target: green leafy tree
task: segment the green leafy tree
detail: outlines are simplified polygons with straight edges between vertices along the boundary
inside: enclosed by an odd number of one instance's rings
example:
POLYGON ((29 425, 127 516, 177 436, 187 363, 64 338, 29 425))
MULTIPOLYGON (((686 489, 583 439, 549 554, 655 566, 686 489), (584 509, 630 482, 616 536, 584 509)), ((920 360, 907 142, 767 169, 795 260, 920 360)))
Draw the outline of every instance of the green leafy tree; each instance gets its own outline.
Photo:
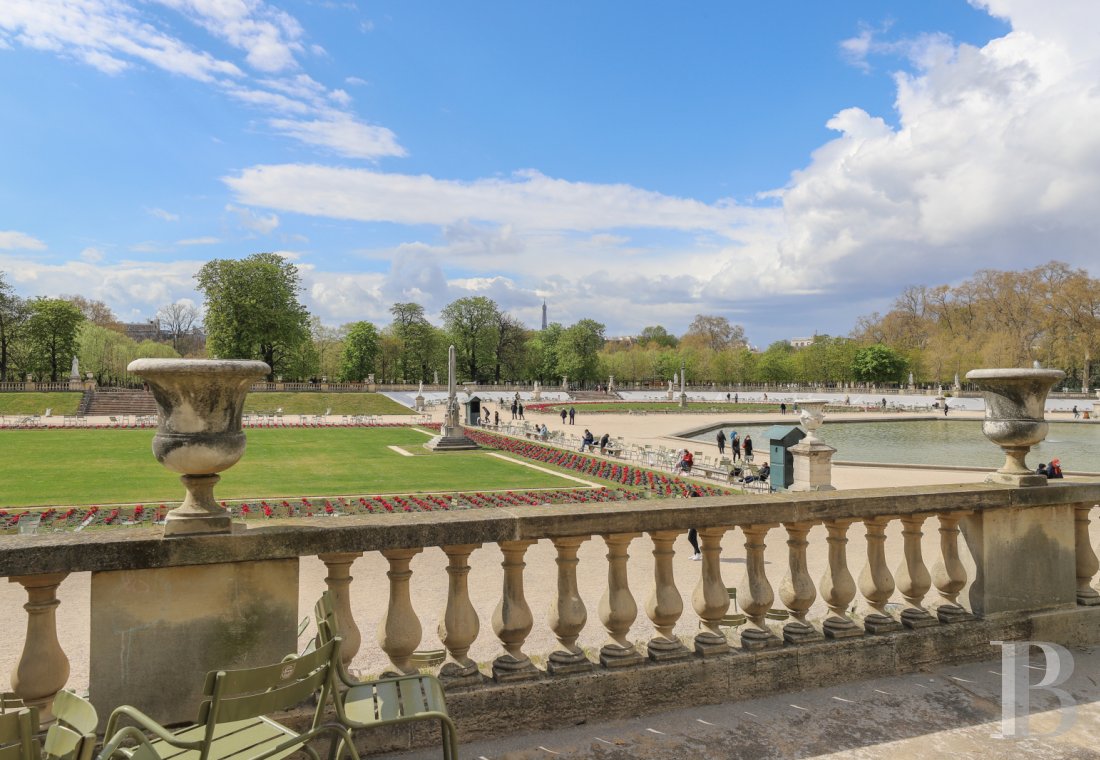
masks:
POLYGON ((493 382, 499 384, 502 378, 502 370, 508 372, 508 378, 514 380, 519 379, 519 373, 523 365, 523 348, 526 342, 527 332, 523 325, 513 316, 503 312, 498 311, 494 327, 494 359, 493 382))
POLYGON ((724 349, 742 346, 746 343, 743 326, 734 325, 725 317, 714 315, 704 315, 700 314, 695 317, 690 325, 686 334, 682 337, 681 342, 692 343, 704 346, 716 352, 724 349))
POLYGON ((591 319, 583 319, 563 331, 557 347, 558 361, 558 373, 578 382, 593 382, 599 380, 598 361, 599 352, 605 341, 604 333, 605 326, 591 319))
POLYGON ((552 322, 544 329, 529 335, 525 345, 525 353, 532 376, 545 385, 555 386, 560 383, 561 377, 558 371, 558 349, 564 329, 560 323, 552 322))
POLYGON ((905 358, 897 351, 883 344, 875 344, 859 349, 855 354, 852 365, 853 374, 857 380, 876 383, 881 382, 901 382, 906 366, 905 358))
POLYGON ((359 321, 344 326, 345 338, 344 336, 341 364, 341 378, 347 382, 357 382, 366 379, 368 375, 374 372, 379 353, 380 341, 378 330, 371 322, 359 321))
POLYGON ((756 378, 760 381, 770 383, 786 383, 795 380, 794 357, 794 348, 786 341, 776 341, 770 345, 764 353, 759 356, 756 362, 756 378))
POLYGON ((267 362, 272 369, 269 379, 281 374, 300 344, 310 339, 308 312, 298 299, 302 289, 297 266, 274 253, 259 253, 240 260, 216 259, 204 265, 196 275, 199 289, 205 297, 205 322, 208 352, 217 358, 258 359, 267 362))
POLYGON ((637 337, 637 341, 642 345, 651 344, 662 347, 675 347, 679 342, 678 338, 670 333, 663 326, 657 325, 645 327, 637 337))
POLYGON ((49 375, 50 381, 55 382, 69 371, 71 359, 77 352, 77 330, 85 318, 81 310, 66 299, 55 299, 39 297, 30 301, 26 330, 29 343, 30 363, 34 371, 41 376, 49 375))
POLYGON ((484 296, 456 299, 441 311, 448 332, 456 348, 456 361, 466 378, 475 381, 487 380, 487 368, 492 365, 495 345, 495 336, 499 310, 495 302, 484 296))
POLYGON ((423 307, 415 303, 395 303, 389 310, 393 317, 392 334, 399 344, 399 359, 400 375, 407 382, 430 381, 438 347, 441 343, 438 329, 432 326, 425 316, 423 307))
POLYGON ((26 301, 16 295, 12 286, 5 281, 3 272, 0 272, 0 383, 14 379, 14 359, 17 347, 23 334, 29 311, 26 301))

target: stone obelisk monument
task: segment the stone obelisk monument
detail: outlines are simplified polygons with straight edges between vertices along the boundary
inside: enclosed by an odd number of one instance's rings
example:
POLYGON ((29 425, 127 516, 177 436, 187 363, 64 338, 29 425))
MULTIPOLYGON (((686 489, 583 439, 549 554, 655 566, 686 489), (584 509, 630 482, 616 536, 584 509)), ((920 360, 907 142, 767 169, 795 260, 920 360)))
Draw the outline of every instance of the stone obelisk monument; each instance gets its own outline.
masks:
POLYGON ((448 351, 448 397, 445 415, 440 435, 431 439, 425 446, 431 451, 445 451, 470 450, 479 448, 477 444, 465 436, 463 429, 460 423, 459 406, 457 395, 455 346, 451 345, 448 351))

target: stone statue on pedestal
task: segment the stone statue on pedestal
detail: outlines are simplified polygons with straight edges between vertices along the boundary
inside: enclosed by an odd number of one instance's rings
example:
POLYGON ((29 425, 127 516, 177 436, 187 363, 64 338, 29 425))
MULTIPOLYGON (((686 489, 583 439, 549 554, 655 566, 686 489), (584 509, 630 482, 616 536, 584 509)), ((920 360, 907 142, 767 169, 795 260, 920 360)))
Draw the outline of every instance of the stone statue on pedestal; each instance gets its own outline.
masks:
POLYGON ((430 440, 425 446, 432 451, 448 451, 477 449, 478 445, 466 437, 461 426, 457 393, 456 368, 455 348, 452 344, 448 350, 448 395, 445 415, 440 435, 430 440))

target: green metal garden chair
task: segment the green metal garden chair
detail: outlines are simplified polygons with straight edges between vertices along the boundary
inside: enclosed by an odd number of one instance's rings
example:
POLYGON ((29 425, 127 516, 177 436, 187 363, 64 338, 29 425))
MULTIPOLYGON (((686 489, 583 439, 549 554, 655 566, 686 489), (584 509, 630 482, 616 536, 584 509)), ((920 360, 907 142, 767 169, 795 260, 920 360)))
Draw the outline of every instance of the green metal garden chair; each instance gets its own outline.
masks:
MULTIPOLYGON (((421 720, 439 720, 444 760, 457 760, 458 746, 455 725, 448 715, 442 686, 438 679, 431 675, 415 674, 365 681, 352 678, 340 664, 337 668, 338 678, 347 690, 335 693, 334 700, 338 716, 343 724, 352 729, 372 728, 421 720)), ((335 611, 330 592, 325 591, 315 606, 319 645, 333 640, 335 628, 335 611)))
POLYGON ((339 639, 332 638, 311 652, 276 664, 247 669, 215 671, 208 674, 196 724, 171 732, 132 706, 118 707, 109 718, 105 734, 107 740, 99 758, 105 760, 117 754, 136 760, 226 760, 276 760, 303 750, 314 760, 319 760, 318 754, 307 742, 326 734, 332 737, 332 756, 342 749, 358 760, 348 729, 335 723, 322 724, 324 709, 335 684, 335 673, 338 668, 339 639), (300 733, 265 716, 297 706, 319 692, 317 706, 309 729, 300 733), (124 718, 133 724, 118 728, 119 721, 124 718))
POLYGON ((37 734, 39 730, 38 712, 36 708, 26 708, 6 712, 0 716, 0 760, 91 760, 96 744, 96 727, 98 719, 95 709, 89 702, 69 691, 61 691, 55 696, 52 709, 55 719, 47 731, 43 745, 39 745, 37 734))

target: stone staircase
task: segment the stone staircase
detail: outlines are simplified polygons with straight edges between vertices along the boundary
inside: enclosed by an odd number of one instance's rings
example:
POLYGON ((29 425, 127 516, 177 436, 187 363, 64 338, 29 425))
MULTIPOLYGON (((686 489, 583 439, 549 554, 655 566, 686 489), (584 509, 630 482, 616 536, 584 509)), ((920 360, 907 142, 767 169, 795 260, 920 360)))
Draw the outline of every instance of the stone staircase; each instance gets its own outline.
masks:
POLYGON ((115 416, 130 415, 137 416, 157 414, 157 407, 152 394, 141 390, 128 390, 120 389, 107 391, 96 390, 92 391, 86 391, 80 406, 81 413, 87 416, 115 416))

